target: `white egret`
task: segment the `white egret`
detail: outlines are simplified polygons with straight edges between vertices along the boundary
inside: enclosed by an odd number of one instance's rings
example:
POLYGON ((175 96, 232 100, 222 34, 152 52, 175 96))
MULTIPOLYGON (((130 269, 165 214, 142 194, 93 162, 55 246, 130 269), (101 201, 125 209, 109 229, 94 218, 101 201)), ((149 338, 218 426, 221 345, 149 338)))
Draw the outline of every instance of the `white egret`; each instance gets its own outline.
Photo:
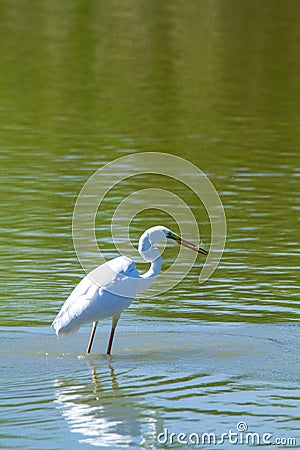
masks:
POLYGON ((110 354, 116 327, 121 314, 124 309, 129 307, 137 293, 149 288, 156 279, 160 272, 162 264, 162 258, 158 248, 153 245, 158 241, 174 240, 179 244, 198 252, 207 255, 207 251, 187 241, 164 226, 154 226, 145 231, 140 238, 138 250, 142 258, 147 262, 152 263, 150 268, 144 275, 139 275, 134 262, 126 256, 120 256, 103 264, 82 279, 65 302, 52 324, 57 334, 67 333, 76 329, 85 324, 93 322, 93 326, 86 353, 90 353, 98 321, 105 318, 112 317, 112 326, 106 354, 110 354))

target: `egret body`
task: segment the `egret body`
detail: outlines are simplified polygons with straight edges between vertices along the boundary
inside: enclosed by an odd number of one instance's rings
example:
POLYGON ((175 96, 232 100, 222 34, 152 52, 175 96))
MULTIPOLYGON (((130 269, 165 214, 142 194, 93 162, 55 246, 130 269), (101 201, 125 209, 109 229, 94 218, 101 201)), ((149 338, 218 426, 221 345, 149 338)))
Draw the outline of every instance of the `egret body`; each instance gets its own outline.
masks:
POLYGON ((106 354, 110 354, 116 327, 122 311, 130 306, 136 295, 150 287, 160 273, 162 262, 162 257, 155 243, 169 239, 200 253, 207 255, 207 251, 187 241, 164 226, 154 226, 145 231, 140 238, 138 250, 143 260, 152 264, 146 273, 140 275, 131 259, 125 256, 120 256, 103 264, 82 279, 72 292, 62 307, 52 324, 57 334, 62 334, 70 332, 85 324, 93 322, 92 331, 86 353, 90 353, 98 321, 105 318, 112 317, 112 326, 106 354))

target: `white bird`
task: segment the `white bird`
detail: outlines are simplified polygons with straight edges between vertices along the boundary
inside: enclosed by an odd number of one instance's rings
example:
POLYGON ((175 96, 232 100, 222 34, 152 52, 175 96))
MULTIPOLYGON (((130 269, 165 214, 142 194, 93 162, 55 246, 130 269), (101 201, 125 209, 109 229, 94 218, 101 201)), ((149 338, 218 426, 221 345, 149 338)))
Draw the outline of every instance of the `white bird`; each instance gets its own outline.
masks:
POLYGON ((198 252, 207 255, 207 251, 187 241, 164 226, 154 226, 145 231, 139 239, 138 251, 144 260, 151 263, 150 269, 144 275, 139 275, 134 262, 126 256, 120 256, 99 266, 82 279, 72 292, 62 307, 52 324, 57 334, 67 333, 76 330, 85 324, 93 322, 93 327, 86 353, 90 353, 98 321, 105 318, 112 317, 112 326, 106 354, 110 354, 116 327, 121 314, 124 309, 129 307, 137 293, 149 288, 156 279, 160 272, 162 264, 162 258, 158 248, 154 246, 156 242, 170 240, 174 240, 179 244, 198 252))

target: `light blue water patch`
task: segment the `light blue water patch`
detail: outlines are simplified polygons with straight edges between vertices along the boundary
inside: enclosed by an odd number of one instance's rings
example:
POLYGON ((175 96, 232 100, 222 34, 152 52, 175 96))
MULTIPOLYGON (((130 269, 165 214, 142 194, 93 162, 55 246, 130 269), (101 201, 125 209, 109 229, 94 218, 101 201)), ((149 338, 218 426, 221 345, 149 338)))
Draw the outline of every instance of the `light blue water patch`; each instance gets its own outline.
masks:
POLYGON ((84 350, 89 334, 88 328, 66 338, 57 338, 49 328, 1 328, 2 418, 2 447, 27 449, 86 448, 93 446, 100 448, 161 448, 157 437, 165 431, 185 434, 213 432, 218 436, 230 429, 236 430, 237 423, 244 420, 250 431, 262 434, 268 432, 277 437, 296 437, 299 423, 299 327, 286 324, 267 325, 182 323, 179 330, 177 322, 155 321, 145 322, 123 321, 117 333, 113 356, 109 357, 104 354, 105 342, 107 338, 108 322, 99 327, 95 342, 94 353, 85 356, 84 350))

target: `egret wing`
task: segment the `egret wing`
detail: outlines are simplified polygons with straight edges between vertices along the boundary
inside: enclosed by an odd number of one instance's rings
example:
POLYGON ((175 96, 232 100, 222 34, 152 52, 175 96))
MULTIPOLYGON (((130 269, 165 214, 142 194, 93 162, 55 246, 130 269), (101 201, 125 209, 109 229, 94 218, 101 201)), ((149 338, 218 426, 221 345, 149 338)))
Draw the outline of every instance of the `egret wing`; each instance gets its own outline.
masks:
POLYGON ((123 309, 130 305, 136 293, 139 275, 132 260, 124 256, 120 256, 98 267, 82 279, 72 292, 62 307, 59 313, 52 324, 57 334, 64 332, 68 332, 79 328, 82 324, 105 317, 109 317, 117 312, 117 307, 123 309))
POLYGON ((129 258, 124 256, 120 256, 100 266, 87 275, 93 280, 94 283, 113 294, 131 298, 135 297, 137 290, 139 275, 134 262, 129 258))
POLYGON ((89 305, 93 300, 97 296, 98 286, 91 282, 88 276, 85 276, 75 288, 70 295, 63 305, 60 311, 56 317, 52 324, 57 334, 61 332, 75 330, 79 328, 81 324, 79 319, 84 311, 88 309, 89 305))

